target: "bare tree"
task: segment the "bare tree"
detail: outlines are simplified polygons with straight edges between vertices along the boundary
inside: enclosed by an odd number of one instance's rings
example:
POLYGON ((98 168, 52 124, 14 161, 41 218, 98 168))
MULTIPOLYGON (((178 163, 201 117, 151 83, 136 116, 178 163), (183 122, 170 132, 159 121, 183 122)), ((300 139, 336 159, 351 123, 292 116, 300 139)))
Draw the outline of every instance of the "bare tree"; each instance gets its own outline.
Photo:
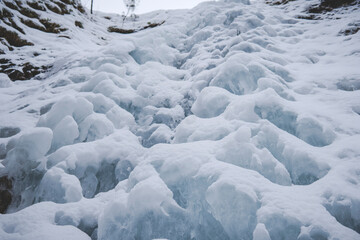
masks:
POLYGON ((132 16, 134 14, 132 13, 136 10, 135 9, 138 5, 140 1, 141 0, 123 0, 125 5, 127 9, 127 13, 126 14, 124 17, 123 21, 125 21, 125 20, 129 14, 130 12, 132 16))

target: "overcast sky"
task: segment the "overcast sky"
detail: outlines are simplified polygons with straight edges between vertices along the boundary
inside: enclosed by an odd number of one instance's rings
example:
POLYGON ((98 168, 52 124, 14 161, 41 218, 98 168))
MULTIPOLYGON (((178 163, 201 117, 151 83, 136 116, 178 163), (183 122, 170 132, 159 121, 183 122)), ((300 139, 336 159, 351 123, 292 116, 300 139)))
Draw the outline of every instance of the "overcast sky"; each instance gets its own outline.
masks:
MULTIPOLYGON (((139 14, 161 9, 176 9, 191 8, 195 6, 199 3, 206 0, 140 0, 140 3, 138 7, 134 12, 139 14)), ((105 12, 117 13, 121 14, 125 9, 124 5, 123 0, 94 0, 94 10, 105 12)), ((90 4, 91 0, 81 0, 83 4, 88 8, 90 8, 90 4)))

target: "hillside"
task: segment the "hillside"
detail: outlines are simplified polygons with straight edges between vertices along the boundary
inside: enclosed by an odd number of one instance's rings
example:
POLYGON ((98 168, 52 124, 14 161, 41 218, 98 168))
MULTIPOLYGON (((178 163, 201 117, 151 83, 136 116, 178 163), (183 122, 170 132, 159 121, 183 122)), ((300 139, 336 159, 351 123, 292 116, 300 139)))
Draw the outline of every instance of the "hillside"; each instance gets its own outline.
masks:
POLYGON ((48 58, 44 59, 43 55, 54 50, 49 47, 48 41, 64 41, 58 39, 63 38, 70 39, 74 33, 73 25, 76 24, 82 28, 81 22, 75 19, 82 18, 85 11, 82 6, 73 0, 53 1, 12 1, 6 0, 1 2, 1 9, 0 16, 1 22, 0 26, 1 32, 1 49, 2 57, 0 62, 2 72, 6 73, 12 80, 26 80, 46 71, 53 66, 48 62, 48 58))
MULTIPOLYGON (((98 45, 106 45, 111 38, 107 31, 109 27, 122 26, 122 17, 118 15, 110 16, 99 13, 93 16, 76 0, 54 0, 32 1, 18 0, 14 1, 10 0, 4 0, 1 4, 0 21, 1 36, 0 49, 0 66, 1 72, 7 74, 11 80, 27 80, 35 77, 35 79, 43 79, 47 77, 49 72, 57 72, 57 62, 62 58, 67 58, 77 52, 83 52, 89 49, 96 49, 98 45), (54 66, 55 70, 51 71, 54 66)), ((137 25, 133 26, 125 30, 137 30, 139 26, 146 27, 153 27, 157 22, 147 24, 140 21, 137 25)))
POLYGON ((359 1, 338 1, 296 0, 292 1, 228 0, 205 2, 190 10, 159 11, 141 15, 137 21, 122 21, 121 15, 98 13, 91 15, 77 0, 5 1, 0 2, 0 212, 0 239, 126 239, 230 239, 277 240, 334 239, 349 240, 360 239, 360 101, 360 36, 359 1))

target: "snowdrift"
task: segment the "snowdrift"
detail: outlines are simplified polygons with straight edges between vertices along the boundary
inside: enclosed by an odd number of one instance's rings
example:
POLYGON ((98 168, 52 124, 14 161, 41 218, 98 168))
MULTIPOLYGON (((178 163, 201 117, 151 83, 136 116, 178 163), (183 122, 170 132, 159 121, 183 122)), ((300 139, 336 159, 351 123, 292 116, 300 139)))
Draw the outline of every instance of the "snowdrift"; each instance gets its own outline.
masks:
POLYGON ((202 3, 192 10, 160 11, 142 15, 137 22, 124 22, 123 29, 142 29, 129 34, 107 31, 110 26, 122 26, 121 16, 96 13, 93 17, 75 1, 6 1, 0 3, 2 16, 1 29, 14 32, 28 45, 16 46, 2 35, 1 58, 8 60, 3 68, 10 71, 0 74, 0 211, 0 239, 230 239, 277 240, 334 239, 349 240, 360 239, 360 126, 360 80, 359 32, 346 30, 357 26, 359 7, 353 4, 324 13, 312 13, 316 1, 288 1, 271 4, 255 0, 227 0, 202 3), (37 74, 26 75, 23 68, 26 64, 39 67, 37 74), (48 32, 42 18, 56 25, 57 32, 48 32), (38 28, 29 27, 29 21, 37 24, 38 28), (153 28, 145 27, 155 23, 162 23, 153 28), (317 14, 315 18, 306 16, 317 14))

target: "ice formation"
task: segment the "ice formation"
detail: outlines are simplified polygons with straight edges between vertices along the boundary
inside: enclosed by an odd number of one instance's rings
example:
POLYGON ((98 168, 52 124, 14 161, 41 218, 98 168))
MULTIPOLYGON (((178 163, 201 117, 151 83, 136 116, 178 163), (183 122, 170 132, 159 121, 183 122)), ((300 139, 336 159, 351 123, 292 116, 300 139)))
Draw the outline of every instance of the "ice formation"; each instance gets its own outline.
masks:
MULTIPOLYGON (((305 8, 316 1, 291 1, 285 5, 270 5, 261 0, 222 0, 203 3, 190 10, 160 11, 142 15, 137 23, 124 23, 129 28, 166 20, 161 26, 126 35, 106 32, 106 27, 122 21, 120 16, 97 13, 93 17, 75 12, 64 16, 38 10, 34 11, 67 26, 67 38, 26 28, 26 39, 36 45, 6 52, 5 56, 16 59, 17 53, 35 64, 43 62, 51 63, 53 68, 36 79, 11 82, 7 75, 0 73, 0 194, 4 203, 11 193, 11 200, 0 218, 0 239, 100 239, 178 239, 329 240, 360 240, 360 86, 359 33, 351 35, 340 34, 343 29, 358 20, 359 8, 354 6, 323 15, 324 19, 310 20, 299 17, 305 8), (79 19, 83 22, 83 29, 74 26, 73 22, 79 19), (39 52, 39 57, 32 57, 35 51, 39 52)), ((1 2, 1 8, 19 14, 1 2)))

